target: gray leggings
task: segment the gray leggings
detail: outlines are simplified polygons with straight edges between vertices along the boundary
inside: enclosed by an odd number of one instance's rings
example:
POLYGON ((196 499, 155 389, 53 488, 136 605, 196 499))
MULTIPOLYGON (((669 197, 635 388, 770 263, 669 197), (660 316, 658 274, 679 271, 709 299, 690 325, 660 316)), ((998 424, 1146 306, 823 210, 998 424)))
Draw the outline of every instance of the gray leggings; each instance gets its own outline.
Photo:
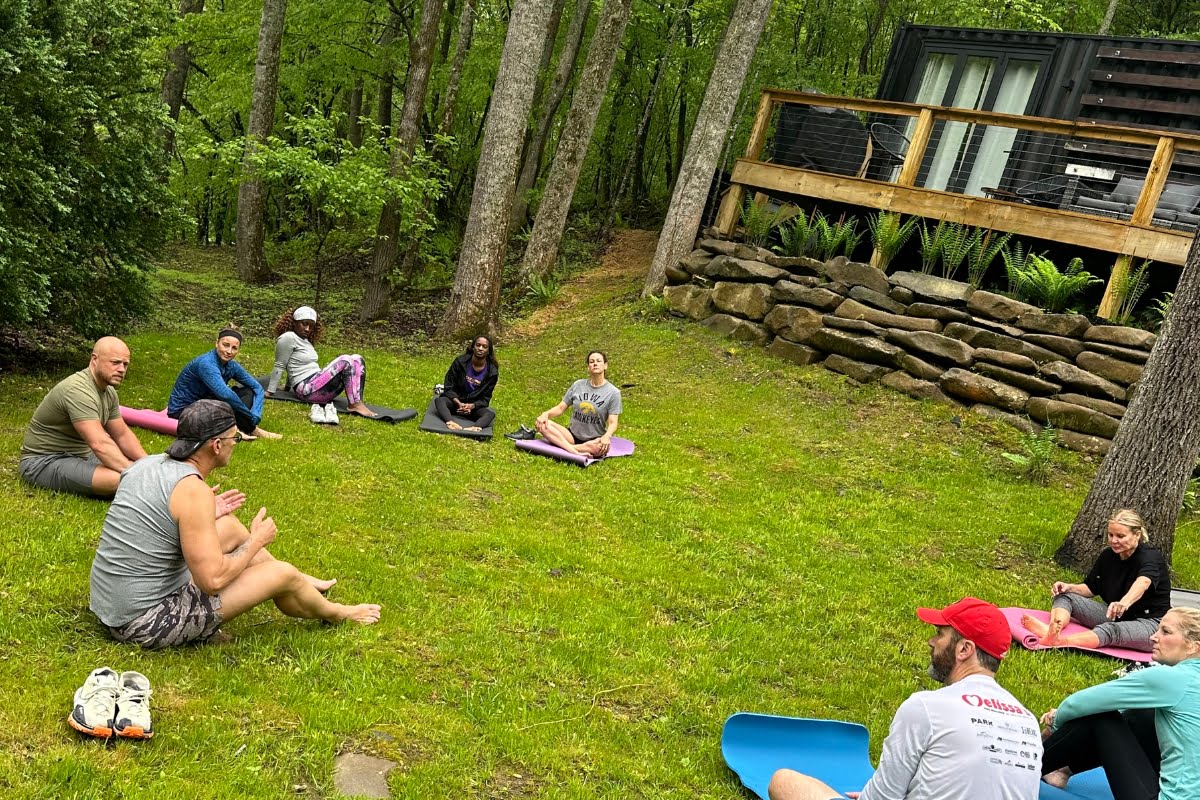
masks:
POLYGON ((1107 604, 1093 600, 1071 592, 1065 592, 1054 597, 1052 607, 1069 610, 1071 621, 1091 629, 1097 636, 1101 647, 1112 646, 1147 652, 1152 650, 1151 635, 1158 629, 1158 620, 1145 618, 1114 621, 1110 621, 1106 618, 1107 604))

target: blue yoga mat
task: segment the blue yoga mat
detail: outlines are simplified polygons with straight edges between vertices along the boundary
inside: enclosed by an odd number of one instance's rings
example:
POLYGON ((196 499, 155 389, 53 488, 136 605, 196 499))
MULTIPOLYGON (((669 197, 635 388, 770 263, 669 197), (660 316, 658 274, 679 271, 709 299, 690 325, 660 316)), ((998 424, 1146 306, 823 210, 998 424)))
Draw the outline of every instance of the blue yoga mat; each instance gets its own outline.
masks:
MULTIPOLYGON (((720 744, 724 760, 748 789, 763 800, 768 800, 768 785, 773 774, 780 768, 792 769, 820 780, 841 793, 862 790, 874 771, 869 758, 869 733, 862 725, 838 721, 796 718, 740 712, 726 719, 720 744)), ((1103 771, 1098 769, 1072 777, 1066 792, 1042 783, 1039 796, 1040 800, 1113 800, 1103 771)))

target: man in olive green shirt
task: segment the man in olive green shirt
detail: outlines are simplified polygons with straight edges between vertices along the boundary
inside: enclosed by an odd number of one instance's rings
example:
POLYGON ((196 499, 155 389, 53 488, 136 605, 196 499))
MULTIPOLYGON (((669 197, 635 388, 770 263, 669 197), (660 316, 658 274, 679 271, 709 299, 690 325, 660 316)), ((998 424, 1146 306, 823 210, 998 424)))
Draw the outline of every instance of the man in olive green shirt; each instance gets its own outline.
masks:
POLYGON ((96 342, 87 368, 60 381, 39 404, 26 431, 22 444, 19 471, 22 478, 35 486, 89 496, 111 497, 115 493, 122 472, 135 461, 146 456, 141 444, 121 418, 116 387, 123 381, 130 363, 130 351, 122 341, 114 337, 104 337, 96 342))

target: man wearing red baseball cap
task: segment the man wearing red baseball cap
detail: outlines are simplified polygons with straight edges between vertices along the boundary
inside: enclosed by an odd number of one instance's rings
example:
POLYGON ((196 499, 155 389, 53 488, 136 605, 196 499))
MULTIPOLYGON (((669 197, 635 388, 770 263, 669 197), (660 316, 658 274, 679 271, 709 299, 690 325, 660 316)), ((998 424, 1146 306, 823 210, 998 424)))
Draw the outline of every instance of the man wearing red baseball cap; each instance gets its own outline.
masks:
MULTIPOLYGON (((1039 794, 1042 743, 1037 718, 994 679, 1011 640, 1007 622, 997 607, 971 596, 940 609, 917 608, 917 618, 938 628, 929 642, 931 653, 928 674, 944 686, 938 690, 914 692, 897 710, 883 747, 878 768, 862 792, 848 795, 859 800, 1036 800, 1039 794)), ((817 779, 786 769, 775 772, 769 787, 770 800, 835 800, 843 796, 817 779)))

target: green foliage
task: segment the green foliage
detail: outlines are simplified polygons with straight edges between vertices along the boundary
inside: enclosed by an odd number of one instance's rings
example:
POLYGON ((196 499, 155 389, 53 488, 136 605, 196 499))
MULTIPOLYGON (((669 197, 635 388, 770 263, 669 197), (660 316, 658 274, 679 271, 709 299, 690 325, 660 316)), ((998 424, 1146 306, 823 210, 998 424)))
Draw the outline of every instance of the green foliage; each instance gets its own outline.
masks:
POLYGON ((1150 309, 1159 326, 1165 323, 1173 303, 1174 297, 1174 292, 1165 292, 1162 297, 1152 302, 1150 309))
POLYGON ((1056 462, 1058 446, 1058 435, 1056 429, 1048 424, 1038 432, 1022 434, 1021 443, 1022 453, 1002 453, 1002 456, 1017 466, 1023 475, 1030 480, 1043 486, 1048 484, 1056 462))
POLYGON ((766 245, 774 228, 778 226, 782 218, 782 209, 770 210, 767 203, 758 205, 752 197, 747 199, 746 203, 741 212, 741 218, 744 231, 743 238, 745 243, 751 246, 761 247, 766 245))
POLYGON ((525 295, 525 307, 534 308, 546 305, 553 301, 557 296, 561 288, 559 281, 552 275, 543 279, 535 275, 530 277, 529 283, 525 295))
POLYGON ((1200 509, 1200 477, 1193 477, 1188 480, 1186 486, 1182 501, 1181 509, 1184 514, 1191 516, 1196 514, 1200 509))
POLYGON ((1153 262, 1149 260, 1144 260, 1136 268, 1132 265, 1127 269, 1112 277, 1112 291, 1118 307, 1112 321, 1119 325, 1128 325, 1132 319, 1137 305, 1148 286, 1149 282, 1148 269, 1153 262))
POLYGON ((158 99, 160 64, 145 51, 146 42, 164 26, 163 6, 128 0, 99 3, 69 0, 48 5, 0 0, 0 288, 0 330, 56 322, 89 336, 116 330, 149 306, 147 274, 177 216, 162 180, 166 167, 162 133, 165 117, 158 99))
POLYGON ((638 312, 642 319, 649 320, 659 320, 668 318, 670 315, 670 307, 664 295, 650 295, 643 298, 640 302, 641 307, 638 312))
POLYGON ((920 221, 918 217, 913 216, 901 223, 901 214, 881 211, 874 216, 867 219, 873 247, 879 254, 880 259, 879 268, 886 271, 892 260, 900 251, 917 228, 920 221))
POLYGON ((987 271, 998 255, 1003 252, 1012 236, 1011 232, 1000 235, 995 235, 995 231, 989 229, 985 231, 977 230, 971 241, 971 247, 967 257, 968 269, 968 282, 976 289, 980 288, 987 271))
MULTIPOLYGON (((1083 261, 1077 257, 1072 259, 1064 273, 1047 257, 1030 253, 1026 255, 1023 266, 1018 266, 1014 256, 1009 272, 1016 282, 1017 293, 1024 300, 1053 313, 1064 311, 1072 300, 1088 286, 1102 281, 1098 278, 1083 270, 1083 261)), ((1007 258, 1005 266, 1010 266, 1007 258)))
POLYGON ((783 255, 790 257, 806 257, 815 258, 822 235, 827 234, 829 226, 822 212, 814 211, 809 217, 799 214, 793 217, 790 225, 785 223, 780 230, 781 245, 774 248, 783 255))
POLYGON ((980 233, 975 229, 956 223, 947 223, 943 222, 939 223, 939 228, 943 228, 940 242, 939 253, 941 268, 941 277, 948 279, 954 279, 958 270, 976 246, 976 240, 980 237, 980 233))
POLYGON ((921 271, 925 274, 932 274, 941 257, 943 247, 948 228, 945 220, 940 220, 934 228, 930 229, 928 222, 923 221, 919 229, 919 235, 921 259, 921 271))
POLYGON ((1006 245, 1001 251, 1001 255, 1005 267, 1008 286, 1007 290, 1010 295, 1019 296, 1020 276, 1030 268, 1030 260, 1033 256, 1032 250, 1026 250, 1022 242, 1017 241, 1010 247, 1006 245))

